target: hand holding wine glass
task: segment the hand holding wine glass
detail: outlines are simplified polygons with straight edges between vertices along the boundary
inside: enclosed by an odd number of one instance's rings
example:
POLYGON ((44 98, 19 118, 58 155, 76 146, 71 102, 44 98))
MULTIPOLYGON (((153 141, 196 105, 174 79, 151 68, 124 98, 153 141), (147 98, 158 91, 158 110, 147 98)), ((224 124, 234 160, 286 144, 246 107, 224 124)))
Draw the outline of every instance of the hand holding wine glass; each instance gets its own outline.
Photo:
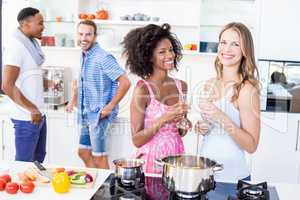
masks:
POLYGON ((205 135, 209 133, 213 126, 213 121, 212 121, 207 117, 203 111, 204 106, 208 104, 207 103, 212 101, 211 96, 211 91, 204 88, 201 91, 198 98, 198 103, 200 110, 201 117, 202 119, 196 122, 195 127, 194 125, 195 132, 200 134, 205 135))

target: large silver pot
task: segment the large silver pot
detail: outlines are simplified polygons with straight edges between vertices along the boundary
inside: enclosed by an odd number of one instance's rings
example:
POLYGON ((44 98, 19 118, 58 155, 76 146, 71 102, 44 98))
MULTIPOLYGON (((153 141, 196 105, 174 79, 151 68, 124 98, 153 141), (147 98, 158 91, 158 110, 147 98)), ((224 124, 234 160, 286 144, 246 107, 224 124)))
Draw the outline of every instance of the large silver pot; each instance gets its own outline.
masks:
POLYGON ((188 195, 198 194, 205 193, 214 188, 215 184, 214 179, 214 172, 218 171, 223 170, 223 165, 217 163, 213 160, 204 157, 189 155, 176 155, 172 156, 169 156, 156 160, 156 163, 163 166, 163 172, 162 177, 163 185, 167 187, 168 190, 173 191, 179 194, 188 195))
POLYGON ((140 159, 118 159, 113 161, 114 165, 115 163, 115 173, 118 179, 119 178, 120 179, 122 184, 127 185, 133 185, 142 178, 143 174, 143 169, 142 167, 144 163, 144 161, 140 159))

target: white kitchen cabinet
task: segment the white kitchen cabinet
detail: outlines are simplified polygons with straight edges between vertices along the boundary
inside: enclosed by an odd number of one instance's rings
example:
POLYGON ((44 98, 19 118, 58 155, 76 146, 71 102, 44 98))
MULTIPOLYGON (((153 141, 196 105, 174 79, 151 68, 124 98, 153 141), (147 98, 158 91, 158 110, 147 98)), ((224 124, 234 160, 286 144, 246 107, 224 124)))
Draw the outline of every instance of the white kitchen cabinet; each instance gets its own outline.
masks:
MULTIPOLYGON (((9 115, 2 115, 0 116, 1 126, 1 130, 2 147, 1 158, 5 160, 15 160, 15 152, 16 154, 15 145, 15 130, 13 126, 13 124, 11 120, 8 116, 9 115)), ((49 157, 47 153, 44 162, 49 162, 49 157)), ((49 149, 48 150, 48 145, 46 147, 46 151, 48 154, 49 149)), ((48 144, 49 137, 49 135, 47 135, 47 142, 48 144)), ((1 140, 0 143, 1 145, 1 140)))
POLYGON ((257 20, 256 16, 258 11, 258 6, 257 1, 253 0, 248 1, 234 0, 236 1, 230 0, 201 0, 200 21, 200 41, 218 42, 218 36, 223 26, 231 22, 241 22, 245 24, 251 31, 255 37, 257 29, 257 20))
POLYGON ((262 113, 261 126, 261 133, 259 145, 257 150, 253 156, 252 165, 252 177, 253 181, 258 182, 265 181, 274 182, 297 183, 299 174, 300 158, 296 151, 297 137, 297 127, 299 122, 297 122, 296 118, 300 118, 299 114, 275 113, 270 112, 262 113))
POLYGON ((4 144, 3 153, 3 159, 6 160, 15 160, 15 136, 14 131, 13 124, 10 119, 11 118, 4 118, 3 121, 3 146, 4 144))
POLYGON ((300 6, 300 2, 295 0, 276 1, 272 0, 264 0, 260 1, 261 5, 260 24, 259 29, 259 58, 262 59, 278 60, 293 61, 300 61, 300 55, 299 57, 300 47, 300 27, 296 25, 299 24, 300 14, 299 10, 300 6))
POLYGON ((4 147, 5 149, 4 142, 4 119, 0 118, 0 135, 1 133, 0 138, 0 159, 3 159, 4 157, 4 147))
POLYGON ((294 161, 295 169, 297 173, 296 173, 294 178, 299 185, 300 181, 300 114, 290 114, 290 124, 289 131, 293 133, 295 137, 294 144, 293 142, 292 146, 294 149, 294 153, 288 155, 289 158, 294 161))
POLYGON ((79 135, 79 129, 78 124, 76 120, 75 114, 62 113, 55 115, 49 115, 48 118, 48 124, 47 124, 49 140, 48 141, 49 150, 48 153, 50 163, 59 165, 70 166, 84 166, 81 160, 78 155, 79 135))

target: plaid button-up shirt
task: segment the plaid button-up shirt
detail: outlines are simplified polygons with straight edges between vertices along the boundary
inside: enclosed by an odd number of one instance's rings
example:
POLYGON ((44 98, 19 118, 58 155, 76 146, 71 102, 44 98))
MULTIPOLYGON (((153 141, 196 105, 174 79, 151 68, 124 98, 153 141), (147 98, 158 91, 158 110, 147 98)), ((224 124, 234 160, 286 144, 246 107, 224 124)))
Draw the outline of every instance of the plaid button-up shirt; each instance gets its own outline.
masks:
MULTIPOLYGON (((81 71, 79 81, 78 106, 79 114, 78 119, 81 124, 83 115, 87 115, 88 123, 93 126, 97 126, 99 122, 101 112, 104 106, 108 104, 112 99, 116 93, 118 86, 117 78, 126 72, 119 66, 116 60, 112 55, 101 48, 97 42, 86 52, 81 54, 81 71)), ((110 115, 107 119, 111 122, 117 116, 118 112, 118 106, 116 106, 110 115)))

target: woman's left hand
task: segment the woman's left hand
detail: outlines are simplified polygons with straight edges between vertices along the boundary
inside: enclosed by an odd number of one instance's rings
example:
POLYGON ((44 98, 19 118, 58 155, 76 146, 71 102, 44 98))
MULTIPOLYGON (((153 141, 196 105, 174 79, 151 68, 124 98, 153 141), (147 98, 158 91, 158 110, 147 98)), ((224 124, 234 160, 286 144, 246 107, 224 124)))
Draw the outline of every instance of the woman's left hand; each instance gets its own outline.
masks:
POLYGON ((199 106, 201 111, 200 111, 202 116, 209 121, 221 123, 219 122, 222 122, 226 114, 221 110, 213 103, 209 101, 205 101, 207 102, 202 102, 199 106))

